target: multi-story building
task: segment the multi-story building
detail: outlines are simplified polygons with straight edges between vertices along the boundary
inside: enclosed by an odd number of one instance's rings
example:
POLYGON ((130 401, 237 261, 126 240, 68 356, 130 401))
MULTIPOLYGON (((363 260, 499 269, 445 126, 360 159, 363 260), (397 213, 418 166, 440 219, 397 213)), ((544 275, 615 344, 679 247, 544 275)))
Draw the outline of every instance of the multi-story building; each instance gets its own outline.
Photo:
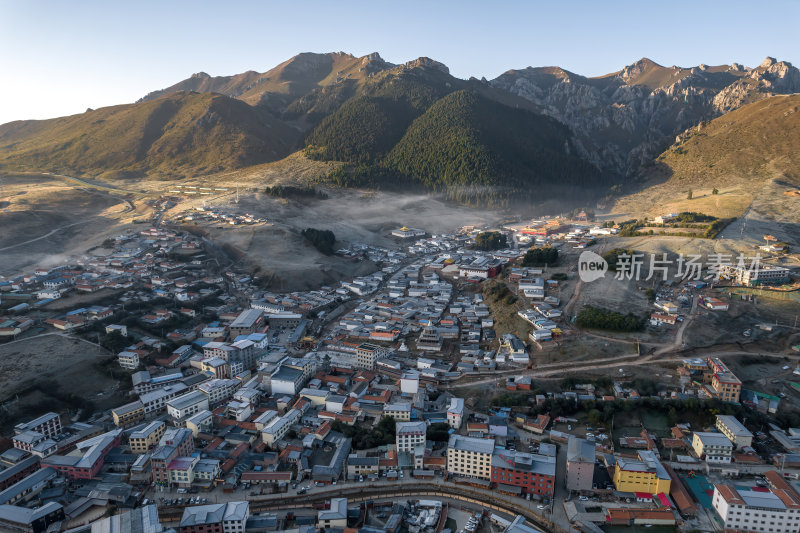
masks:
POLYGON ((220 461, 217 459, 200 459, 194 466, 193 476, 195 480, 199 480, 207 482, 213 482, 221 473, 220 461))
POLYGON ((205 410, 209 410, 209 401, 207 395, 201 390, 190 392, 172 399, 167 402, 167 412, 174 420, 182 422, 186 418, 205 410))
POLYGON ((519 487, 522 494, 529 494, 549 498, 553 496, 555 488, 556 457, 552 456, 505 450, 495 450, 491 462, 491 480, 498 488, 503 489, 507 487, 519 487))
POLYGON ((369 370, 374 370, 378 359, 382 358, 387 356, 387 350, 380 346, 370 343, 362 343, 356 349, 357 360, 356 367, 363 368, 369 370))
POLYGON ((419 336, 416 345, 419 350, 431 352, 438 352, 442 350, 443 344, 442 338, 437 328, 433 325, 431 321, 428 321, 428 323, 419 336))
POLYGON ((291 425, 298 421, 301 415, 300 411, 296 409, 292 409, 280 418, 274 418, 266 425, 262 431, 262 439, 264 443, 270 446, 274 445, 274 443, 283 438, 289 432, 291 425))
POLYGON ((98 474, 109 451, 120 443, 122 430, 117 429, 112 431, 80 442, 76 444, 78 450, 67 455, 52 455, 42 461, 43 467, 50 467, 58 471, 62 474, 72 479, 92 479, 98 474))
POLYGON ((731 485, 723 484, 715 484, 711 503, 722 520, 726 531, 745 531, 757 533, 795 533, 800 530, 800 497, 785 481, 780 480, 786 487, 772 488, 767 491, 738 489, 731 485))
POLYGON ((366 476, 374 474, 378 474, 380 459, 377 457, 361 457, 356 454, 350 454, 347 459, 347 479, 356 479, 360 476, 366 476))
POLYGON ((749 265, 738 265, 728 264, 726 265, 720 265, 720 277, 728 279, 738 284, 743 285, 778 284, 787 282, 789 279, 789 269, 774 265, 753 265, 752 269, 749 265))
POLYGON ((405 422, 410 421, 412 407, 410 402, 395 402, 397 403, 385 404, 383 411, 383 416, 391 416, 398 422, 405 422))
POLYGON ((120 367, 130 370, 134 370, 138 368, 140 364, 139 355, 136 351, 123 351, 118 354, 118 360, 120 367))
MULTIPOLYGON (((183 377, 182 373, 178 370, 157 376, 151 376, 147 370, 142 370, 131 375, 134 391, 140 395, 169 385, 175 382, 180 381, 183 377)), ((188 347, 189 345, 184 345, 188 347)))
POLYGON ((452 474, 462 476, 490 480, 491 474, 492 457, 494 450, 494 440, 469 437, 454 434, 449 437, 447 452, 447 471, 452 474))
POLYGON ((57 443, 54 440, 47 438, 41 433, 29 430, 14 436, 12 441, 15 448, 28 452, 39 457, 46 457, 56 452, 58 447, 57 443))
POLYGON ((15 433, 18 434, 27 431, 35 431, 41 433, 47 438, 52 438, 58 435, 62 432, 62 426, 60 416, 53 412, 49 412, 31 421, 18 424, 15 427, 15 433))
POLYGON ((237 501, 220 504, 214 504, 185 507, 179 526, 179 533, 244 533, 249 514, 249 505, 247 501, 237 501))
POLYGON ((272 373, 269 380, 270 384, 270 389, 272 394, 286 394, 293 395, 302 389, 305 379, 303 371, 289 366, 279 365, 272 373))
POLYGON ((165 484, 169 483, 169 479, 168 466, 173 459, 184 456, 190 456, 194 450, 192 433, 191 430, 184 428, 169 428, 161 438, 157 446, 153 451, 151 457, 151 464, 153 481, 160 484, 165 484))
POLYGON ((632 460, 617 456, 613 480, 617 490, 623 492, 639 492, 651 494, 668 493, 671 485, 671 479, 667 471, 652 451, 639 450, 638 455, 640 460, 632 460))
POLYGON ((594 444, 584 439, 578 438, 570 435, 567 448, 567 468, 566 487, 568 490, 581 491, 587 491, 593 489, 594 470, 596 457, 596 449, 594 444))
POLYGON ((710 377, 711 386, 716 397, 723 401, 738 403, 741 391, 742 382, 719 358, 708 358, 708 365, 710 369, 711 379, 710 377))
POLYGON ((156 446, 161 438, 164 434, 167 428, 166 424, 161 421, 154 421, 143 428, 139 430, 132 432, 129 438, 129 446, 132 453, 137 454, 142 454, 148 452, 152 447, 156 446))
POLYGON ((708 463, 730 463, 732 460, 733 444, 723 433, 698 432, 694 432, 692 442, 692 447, 699 458, 703 459, 708 463))
POLYGON ((140 400, 143 405, 145 416, 152 413, 156 413, 165 409, 168 401, 187 392, 188 387, 182 383, 176 383, 141 395, 140 400))
POLYGON ((208 373, 212 376, 218 379, 223 379, 230 378, 231 374, 231 366, 228 361, 219 357, 215 357, 211 358, 207 358, 201 361, 200 365, 203 372, 208 373))
POLYGON ((232 400, 225 406, 225 414, 226 418, 234 420, 238 422, 243 422, 249 419, 253 412, 253 409, 251 404, 247 402, 241 402, 236 400, 232 400))
POLYGON ((112 415, 115 425, 121 428, 126 428, 134 426, 144 419, 145 414, 144 406, 140 400, 138 400, 113 409, 112 410, 112 415))
POLYGON ((317 526, 325 531, 331 530, 335 528, 344 530, 347 526, 347 498, 331 498, 330 505, 328 509, 318 511, 317 516, 317 526))
POLYGON ((752 445, 753 434, 740 422, 733 415, 716 415, 716 428, 732 442, 736 448, 748 447, 752 445))
POLYGON ((15 464, 6 468, 0 472, 0 491, 3 491, 26 477, 40 469, 40 458, 35 456, 28 456, 15 464))
POLYGON ((189 487, 194 481, 195 477, 194 470, 196 465, 200 459, 198 456, 191 456, 187 457, 178 457, 172 460, 167 466, 167 472, 170 484, 182 487, 189 487))
POLYGON ((453 429, 458 430, 461 426, 464 409, 464 399, 460 398, 451 398, 447 413, 447 424, 453 429))
POLYGON ((234 379, 214 379, 200 385, 197 390, 206 395, 209 406, 214 406, 227 400, 232 397, 237 388, 241 385, 241 381, 234 379))
POLYGON ((421 469, 423 466, 426 441, 426 435, 427 425, 423 420, 416 422, 398 422, 396 425, 396 449, 399 454, 410 454, 413 458, 414 468, 421 469))
POLYGON ((186 428, 191 430, 194 437, 197 437, 199 433, 210 431, 213 426, 213 416, 211 412, 207 410, 203 410, 186 419, 185 424, 186 428))
POLYGON ((262 310, 250 308, 241 312, 233 322, 229 325, 230 337, 234 339, 241 335, 247 335, 251 334, 264 325, 264 314, 262 310))

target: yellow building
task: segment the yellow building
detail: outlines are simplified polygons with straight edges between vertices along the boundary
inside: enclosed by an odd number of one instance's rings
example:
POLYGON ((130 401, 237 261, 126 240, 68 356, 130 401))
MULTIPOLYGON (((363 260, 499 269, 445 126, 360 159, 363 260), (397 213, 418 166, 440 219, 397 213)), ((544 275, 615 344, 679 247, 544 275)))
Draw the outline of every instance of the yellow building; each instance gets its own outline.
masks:
POLYGON ((411 415, 412 407, 410 402, 396 402, 398 403, 386 404, 384 407, 383 412, 383 416, 391 416, 398 422, 407 422, 411 420, 411 415))
POLYGON ((671 478, 661 463, 656 457, 654 452, 642 450, 638 452, 639 460, 633 460, 617 457, 613 480, 617 490, 623 492, 640 492, 652 494, 669 493, 671 482, 671 478))
POLYGON ((135 425, 144 419, 145 412, 142 402, 137 400, 137 401, 121 406, 112 410, 112 415, 114 423, 117 427, 124 428, 130 427, 135 425))
POLYGON ((491 480, 491 463, 495 444, 493 439, 484 439, 452 434, 449 439, 447 451, 447 472, 456 475, 487 480, 491 480))
POLYGON ((157 444, 166 431, 166 424, 162 421, 154 421, 141 430, 131 433, 129 440, 129 446, 132 453, 137 454, 146 453, 157 444))

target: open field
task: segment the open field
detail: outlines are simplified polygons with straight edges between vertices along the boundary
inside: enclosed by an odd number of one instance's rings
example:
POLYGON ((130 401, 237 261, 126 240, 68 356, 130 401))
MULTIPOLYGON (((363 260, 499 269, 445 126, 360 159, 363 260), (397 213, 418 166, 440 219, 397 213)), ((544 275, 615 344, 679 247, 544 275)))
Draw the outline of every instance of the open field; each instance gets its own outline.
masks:
MULTIPOLYGON (((490 223, 498 219, 497 213, 449 205, 431 197, 419 195, 413 196, 387 192, 366 193, 353 190, 326 190, 329 198, 298 201, 272 197, 260 190, 249 189, 241 193, 238 205, 231 194, 216 201, 205 200, 206 205, 265 218, 269 222, 258 226, 229 226, 211 222, 185 226, 190 232, 195 226, 217 244, 232 247, 241 258, 242 264, 258 270, 257 276, 265 279, 276 290, 292 290, 311 288, 347 277, 363 275, 376 270, 371 262, 355 262, 336 256, 324 256, 304 240, 299 232, 309 227, 332 230, 336 236, 338 246, 347 246, 352 243, 363 243, 394 248, 398 243, 390 235, 391 230, 406 225, 424 229, 430 233, 449 232, 462 225, 490 223)), ((202 198, 193 198, 182 202, 165 215, 181 212, 204 203, 202 198)))
POLYGON ((125 403, 127 397, 118 391, 119 381, 110 376, 109 369, 120 371, 114 359, 106 350, 86 341, 60 334, 53 333, 27 338, 22 341, 0 344, 0 401, 4 407, 0 415, 0 425, 7 426, 19 418, 36 416, 50 410, 60 412, 71 411, 73 415, 78 408, 93 408, 104 409, 125 403), (105 366, 110 359, 112 367, 105 366))
POLYGON ((3 175, 0 193, 0 226, 3 230, 0 234, 0 275, 12 274, 24 268, 59 264, 69 257, 83 254, 87 249, 118 233, 135 218, 145 216, 144 212, 132 209, 122 197, 92 189, 82 188, 55 178, 28 176, 13 176, 3 175))
MULTIPOLYGON (((446 204, 431 196, 355 190, 325 190, 330 198, 298 201, 272 197, 263 192, 266 186, 277 184, 304 184, 316 181, 330 166, 305 159, 288 159, 251 169, 246 173, 227 173, 214 177, 214 185, 229 189, 219 196, 182 197, 178 205, 165 213, 165 217, 204 205, 218 207, 267 219, 269 223, 258 226, 232 226, 209 223, 193 224, 184 228, 201 234, 233 256, 234 261, 253 269, 255 274, 276 290, 291 290, 314 287, 374 271, 376 266, 369 262, 355 262, 334 256, 324 256, 303 240, 299 232, 309 227, 333 230, 341 247, 356 242, 384 246, 395 246, 390 231, 404 225, 422 228, 432 233, 450 231, 464 224, 484 224, 496 221, 500 214, 446 204), (239 189, 239 202, 235 202, 237 185, 239 189)), ((0 275, 8 275, 36 265, 55 265, 71 257, 78 257, 107 238, 128 231, 147 227, 132 222, 148 220, 154 213, 144 200, 169 194, 172 185, 162 181, 138 181, 134 184, 122 179, 113 180, 110 190, 137 191, 124 197, 104 190, 84 188, 81 182, 52 176, 10 175, 2 178, 0 225, 7 229, 0 237, 0 275), (32 237, 20 242, 20 234, 32 237)), ((183 184, 207 185, 206 181, 186 180, 183 184)), ((91 186, 100 182, 88 181, 91 186)))
POLYGON ((690 201, 687 197, 690 187, 678 182, 669 181, 662 183, 648 183, 642 191, 620 198, 609 212, 603 215, 604 219, 619 221, 634 218, 653 217, 667 213, 688 211, 699 212, 722 218, 736 217, 742 215, 753 200, 753 194, 738 186, 734 186, 720 189, 717 195, 712 194, 713 187, 698 189, 692 189, 693 197, 690 201))

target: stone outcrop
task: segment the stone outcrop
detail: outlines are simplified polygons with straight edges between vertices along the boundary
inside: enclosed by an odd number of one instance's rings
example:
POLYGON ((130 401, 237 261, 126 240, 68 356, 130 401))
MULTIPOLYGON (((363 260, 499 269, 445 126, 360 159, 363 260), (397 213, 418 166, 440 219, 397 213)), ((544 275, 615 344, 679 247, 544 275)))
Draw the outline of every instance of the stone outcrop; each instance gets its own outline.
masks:
POLYGON ((789 63, 769 58, 751 70, 738 64, 715 66, 701 65, 691 68, 663 67, 645 58, 613 74, 596 78, 587 78, 556 67, 542 67, 508 71, 490 82, 494 87, 507 90, 539 105, 543 112, 570 126, 576 134, 575 144, 581 155, 600 168, 625 175, 633 174, 662 151, 683 131, 743 105, 776 94, 786 94, 800 91, 800 72, 789 63))

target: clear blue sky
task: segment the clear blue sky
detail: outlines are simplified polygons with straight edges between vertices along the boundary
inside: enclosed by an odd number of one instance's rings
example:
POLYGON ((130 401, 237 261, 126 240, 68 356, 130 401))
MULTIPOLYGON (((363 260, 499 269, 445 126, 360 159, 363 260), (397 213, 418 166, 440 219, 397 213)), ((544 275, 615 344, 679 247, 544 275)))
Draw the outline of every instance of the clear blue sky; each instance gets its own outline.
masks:
POLYGON ((757 2, 696 0, 667 2, 598 0, 533 2, 357 1, 254 2, 150 1, 70 1, 0 0, 0 124, 15 119, 44 118, 82 112, 87 108, 131 102, 150 91, 163 88, 201 70, 217 76, 250 70, 264 71, 300 52, 344 51, 360 56, 377 50, 388 61, 399 63, 424 55, 446 63, 456 77, 494 77, 513 67, 557 65, 584 75, 602 75, 646 56, 661 64, 686 66, 738 62, 754 67, 767 55, 790 61, 800 61, 800 37, 797 30, 800 0, 757 2))

